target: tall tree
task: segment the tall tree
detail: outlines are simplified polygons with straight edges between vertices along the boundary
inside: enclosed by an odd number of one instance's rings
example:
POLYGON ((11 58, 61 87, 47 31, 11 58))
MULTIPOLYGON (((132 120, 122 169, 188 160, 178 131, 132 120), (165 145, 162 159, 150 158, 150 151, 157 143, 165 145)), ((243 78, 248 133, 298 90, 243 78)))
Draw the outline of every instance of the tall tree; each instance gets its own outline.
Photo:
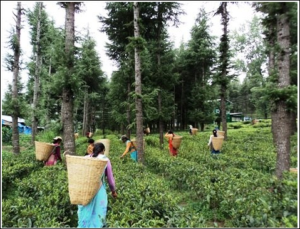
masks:
POLYGON ((40 75, 42 66, 41 45, 40 41, 41 35, 41 19, 43 4, 42 2, 38 2, 40 3, 36 3, 37 15, 36 22, 36 28, 35 47, 35 51, 36 59, 35 64, 34 85, 34 91, 32 107, 32 143, 34 143, 37 130, 37 117, 36 112, 39 99, 40 91, 39 93, 40 85, 40 75))
POLYGON ((208 86, 211 79, 212 69, 215 64, 216 59, 217 55, 216 53, 214 39, 216 38, 209 35, 208 17, 204 9, 200 9, 196 22, 191 31, 191 39, 188 44, 188 48, 187 52, 186 61, 189 74, 189 80, 192 82, 189 95, 188 104, 188 119, 192 125, 197 127, 200 122, 200 127, 203 132, 204 128, 204 124, 212 123, 214 119, 213 111, 209 102, 214 94, 212 88, 208 86))
POLYGON ((76 153, 75 149, 74 127, 73 118, 74 92, 75 88, 74 87, 72 78, 74 73, 74 38, 75 30, 74 26, 75 22, 75 11, 79 11, 79 8, 82 3, 78 2, 65 2, 59 4, 66 9, 65 28, 65 60, 66 66, 65 64, 66 70, 64 76, 63 82, 62 103, 62 112, 61 112, 63 128, 64 149, 72 154, 76 153))
POLYGON ((291 129, 291 115, 297 104, 295 100, 296 89, 294 85, 291 86, 290 65, 291 46, 290 27, 291 10, 295 7, 295 3, 282 2, 278 3, 260 3, 256 4, 256 9, 267 14, 263 21, 267 28, 266 37, 267 41, 274 41, 276 49, 270 49, 270 53, 274 56, 274 64, 269 61, 270 67, 269 76, 271 83, 269 84, 268 93, 273 106, 271 107, 272 127, 273 137, 277 152, 276 176, 281 179, 284 171, 288 171, 290 167, 290 137, 292 132, 291 129), (275 34, 275 40, 272 40, 270 36, 275 34))
MULTIPOLYGON (((267 58, 266 53, 266 46, 263 39, 263 27, 260 18, 255 15, 252 20, 248 23, 240 28, 239 31, 234 31, 231 37, 231 45, 235 54, 235 58, 236 68, 237 69, 246 74, 238 99, 243 103, 242 109, 237 111, 242 111, 243 113, 253 117, 257 117, 257 115, 264 116, 262 117, 266 118, 270 115, 268 103, 269 103, 261 89, 265 87, 266 81, 265 77, 263 75, 264 71, 264 67, 266 63, 267 58)), ((237 97, 230 97, 229 101, 236 102, 237 97)))
POLYGON ((18 120, 20 112, 20 102, 18 94, 19 90, 18 85, 19 87, 19 78, 20 62, 21 48, 20 44, 21 34, 21 17, 22 13, 21 2, 18 2, 17 5, 16 14, 14 14, 16 18, 16 23, 15 30, 12 35, 10 39, 10 46, 14 53, 13 55, 13 59, 12 61, 10 57, 7 57, 7 62, 13 61, 12 62, 12 66, 11 70, 13 71, 12 96, 12 114, 11 112, 12 120, 12 137, 13 151, 16 155, 20 153, 19 139, 18 120))
MULTIPOLYGON (((161 61, 164 49, 164 40, 166 36, 163 31, 166 29, 166 23, 171 20, 177 26, 179 22, 178 16, 184 12, 179 10, 181 4, 174 2, 155 2, 151 8, 155 10, 154 11, 156 15, 150 15, 149 19, 154 18, 153 23, 154 21, 154 39, 156 40, 155 51, 155 55, 157 59, 157 65, 155 66, 157 70, 156 79, 162 78, 162 68, 161 61)), ((160 145, 162 148, 163 142, 163 135, 164 131, 163 120, 163 97, 162 99, 163 91, 162 84, 158 82, 157 86, 158 90, 158 94, 157 98, 158 102, 159 126, 160 145)))
MULTIPOLYGON (((104 78, 103 77, 103 72, 101 69, 101 63, 96 50, 96 44, 95 40, 91 38, 88 31, 83 40, 82 45, 78 52, 79 57, 76 64, 76 72, 79 76, 81 82, 82 80, 82 85, 84 97, 83 104, 83 112, 82 133, 84 136, 87 131, 95 131, 92 127, 92 119, 94 119, 91 112, 93 107, 95 107, 94 103, 92 103, 91 99, 96 96, 91 96, 92 93, 96 93, 99 97, 100 91, 103 91, 104 78)), ((104 101, 104 96, 101 100, 104 101)), ((82 102, 79 103, 82 104, 82 102)))
MULTIPOLYGON (((276 127, 276 132, 274 128, 273 134, 275 138, 277 147, 277 155, 276 176, 281 178, 284 171, 288 171, 290 167, 290 149, 291 121, 291 113, 288 107, 288 104, 284 98, 280 98, 279 100, 275 102, 276 107, 272 112, 272 121, 276 127)), ((289 5, 286 3, 278 3, 279 5, 277 24, 277 40, 279 47, 280 51, 277 56, 278 70, 278 81, 277 83, 279 91, 289 93, 286 89, 291 85, 290 70, 290 29, 288 11, 289 13, 289 5)))
POLYGON ((139 43, 140 44, 142 39, 140 35, 139 22, 139 4, 138 2, 134 2, 133 6, 134 10, 134 37, 136 42, 135 47, 135 78, 136 108, 136 137, 137 141, 138 161, 142 163, 144 163, 143 137, 143 120, 142 99, 142 90, 141 69, 141 60, 140 55, 141 47, 139 47, 139 43))
POLYGON ((215 14, 216 15, 220 14, 221 16, 221 23, 223 26, 223 33, 220 40, 220 44, 219 48, 220 54, 220 61, 219 70, 220 74, 218 74, 216 81, 220 86, 220 94, 221 112, 222 130, 225 131, 224 138, 225 141, 227 138, 227 130, 226 109, 226 91, 228 87, 230 80, 229 74, 228 76, 229 70, 230 55, 229 48, 229 37, 228 33, 229 13, 227 9, 227 2, 221 2, 221 3, 215 14))

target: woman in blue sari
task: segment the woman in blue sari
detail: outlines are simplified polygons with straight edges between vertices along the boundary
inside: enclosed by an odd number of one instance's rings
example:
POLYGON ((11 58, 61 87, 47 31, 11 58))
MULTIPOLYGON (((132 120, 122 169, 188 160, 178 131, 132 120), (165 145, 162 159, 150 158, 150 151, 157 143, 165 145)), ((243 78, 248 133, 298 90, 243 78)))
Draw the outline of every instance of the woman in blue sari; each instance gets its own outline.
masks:
POLYGON ((106 224, 106 218, 108 201, 108 197, 106 191, 106 185, 104 177, 106 176, 113 197, 116 198, 117 194, 115 190, 115 182, 112 169, 111 163, 109 159, 104 155, 105 147, 103 143, 96 143, 93 149, 93 153, 85 157, 91 157, 104 158, 108 160, 105 170, 101 178, 102 184, 99 190, 95 196, 90 203, 84 206, 82 205, 78 205, 78 228, 103 228, 106 224))
POLYGON ((215 150, 212 144, 212 140, 214 137, 218 137, 217 133, 217 129, 214 129, 212 133, 213 133, 210 137, 208 144, 209 149, 210 147, 211 153, 212 155, 219 154, 220 152, 219 150, 215 150))
POLYGON ((126 135, 123 135, 121 138, 122 142, 126 144, 126 148, 124 152, 123 153, 120 158, 123 158, 126 154, 130 152, 130 156, 132 160, 133 159, 135 162, 139 162, 138 161, 137 151, 134 145, 130 139, 128 139, 126 135))

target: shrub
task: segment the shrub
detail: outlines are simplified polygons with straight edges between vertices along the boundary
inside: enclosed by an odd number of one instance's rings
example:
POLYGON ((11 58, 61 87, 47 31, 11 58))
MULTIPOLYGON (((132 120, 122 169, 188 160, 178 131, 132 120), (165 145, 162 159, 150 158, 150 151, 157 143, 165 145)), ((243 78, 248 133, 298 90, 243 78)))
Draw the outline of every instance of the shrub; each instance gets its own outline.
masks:
POLYGON ((4 143, 11 144, 12 142, 12 132, 11 128, 4 126, 2 126, 2 142, 4 143))

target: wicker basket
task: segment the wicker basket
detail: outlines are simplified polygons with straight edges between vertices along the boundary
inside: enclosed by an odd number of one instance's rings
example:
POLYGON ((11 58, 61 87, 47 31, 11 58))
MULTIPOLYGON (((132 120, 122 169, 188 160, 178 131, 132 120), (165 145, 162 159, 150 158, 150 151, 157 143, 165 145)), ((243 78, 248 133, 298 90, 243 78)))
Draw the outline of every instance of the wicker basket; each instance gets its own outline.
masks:
POLYGON ((218 136, 220 137, 213 137, 212 140, 212 145, 215 151, 216 150, 221 150, 221 148, 223 143, 224 137, 222 136, 218 136))
MULTIPOLYGON (((137 149, 137 143, 135 138, 134 137, 131 141, 136 149, 137 149)), ((145 148, 145 139, 143 139, 143 151, 145 148)))
POLYGON ((197 128, 192 128, 192 135, 196 135, 198 130, 197 128))
POLYGON ((49 160, 48 159, 53 151, 55 147, 53 144, 42 142, 35 141, 35 148, 36 160, 43 161, 49 160))
POLYGON ((78 139, 79 135, 79 133, 74 133, 75 140, 76 139, 78 139))
POLYGON ((298 173, 298 169, 296 168, 290 168, 290 172, 298 174, 296 173, 298 173))
POLYGON ((217 136, 224 136, 225 135, 225 131, 222 131, 218 130, 217 132, 217 136))
POLYGON ((92 200, 99 190, 101 181, 101 177, 105 170, 106 165, 108 160, 96 158, 66 155, 66 159, 68 176, 68 185, 70 200, 71 204, 78 205, 86 205, 92 200))
POLYGON ((150 134, 150 128, 148 126, 144 131, 145 133, 150 134))
POLYGON ((105 148, 104 155, 108 157, 110 148, 110 140, 108 139, 98 139, 100 140, 96 140, 95 143, 99 143, 100 142, 104 144, 105 148))
POLYGON ((172 142, 173 148, 178 149, 179 149, 181 143, 182 137, 183 136, 175 135, 173 138, 172 142))

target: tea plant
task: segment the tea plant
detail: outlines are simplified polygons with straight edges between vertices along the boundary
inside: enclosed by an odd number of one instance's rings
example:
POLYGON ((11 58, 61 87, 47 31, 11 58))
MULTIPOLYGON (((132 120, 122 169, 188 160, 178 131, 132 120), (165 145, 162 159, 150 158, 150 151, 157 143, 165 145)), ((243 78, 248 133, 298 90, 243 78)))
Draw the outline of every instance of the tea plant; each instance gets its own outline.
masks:
MULTIPOLYGON (((169 156, 167 140, 160 149, 158 133, 145 136, 145 166, 137 163, 130 159, 129 155, 124 158, 120 159, 125 147, 115 132, 105 136, 111 141, 109 156, 112 164, 117 188, 118 198, 114 199, 108 194, 109 202, 107 217, 107 226, 116 228, 139 227, 168 227, 188 228, 221 227, 297 227, 297 193, 298 189, 297 174, 285 172, 283 180, 277 180, 274 174, 276 163, 276 154, 270 129, 270 121, 253 124, 241 123, 239 129, 229 129, 227 135, 228 139, 223 144, 220 155, 212 158, 207 145, 212 126, 192 137, 187 131, 177 133, 183 137, 177 158, 169 156)), ((23 137, 21 143, 24 147, 19 156, 12 155, 12 148, 6 147, 2 154, 2 184, 3 190, 2 221, 4 227, 77 227, 77 206, 70 204, 68 192, 67 173, 65 162, 49 167, 44 167, 43 163, 35 160, 34 147, 30 143, 30 139, 23 137)), ((297 167, 297 136, 291 136, 291 162, 293 167, 297 167)), ((76 154, 82 156, 87 146, 87 139, 84 135, 76 139, 76 154)), ((38 135, 36 140, 49 142, 57 134, 44 132, 38 135)), ((104 138, 101 131, 95 131, 94 140, 104 138)))

